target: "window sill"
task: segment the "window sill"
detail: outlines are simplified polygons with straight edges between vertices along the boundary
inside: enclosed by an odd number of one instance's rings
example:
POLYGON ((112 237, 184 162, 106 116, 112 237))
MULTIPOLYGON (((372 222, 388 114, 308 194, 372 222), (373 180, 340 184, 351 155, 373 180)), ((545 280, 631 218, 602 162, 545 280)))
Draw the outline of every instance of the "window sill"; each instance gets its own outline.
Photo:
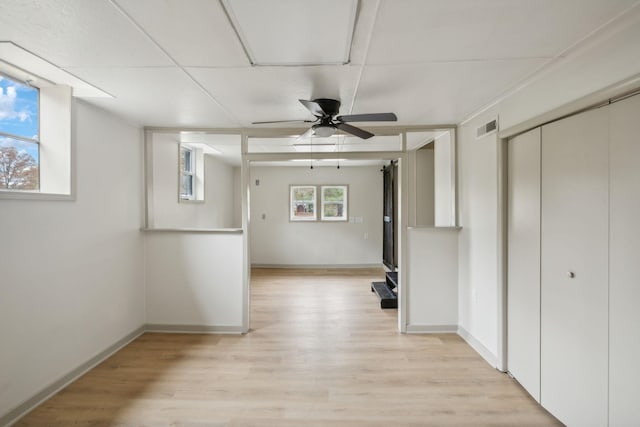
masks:
POLYGON ((179 199, 179 203, 192 204, 204 204, 205 202, 205 200, 204 199, 200 200, 179 199))
POLYGON ((62 194, 48 193, 21 191, 16 191, 0 190, 0 200, 4 199, 13 200, 32 200, 55 201, 75 201, 75 194, 62 194))

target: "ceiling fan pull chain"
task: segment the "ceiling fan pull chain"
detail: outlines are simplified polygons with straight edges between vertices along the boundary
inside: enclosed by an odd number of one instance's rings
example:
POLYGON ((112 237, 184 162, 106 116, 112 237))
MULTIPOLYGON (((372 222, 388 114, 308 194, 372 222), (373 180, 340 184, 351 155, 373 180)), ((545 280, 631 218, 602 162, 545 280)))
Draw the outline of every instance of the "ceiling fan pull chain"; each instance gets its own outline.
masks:
POLYGON ((312 170, 314 169, 313 164, 313 148, 312 135, 310 132, 309 137, 310 155, 310 169, 312 170))

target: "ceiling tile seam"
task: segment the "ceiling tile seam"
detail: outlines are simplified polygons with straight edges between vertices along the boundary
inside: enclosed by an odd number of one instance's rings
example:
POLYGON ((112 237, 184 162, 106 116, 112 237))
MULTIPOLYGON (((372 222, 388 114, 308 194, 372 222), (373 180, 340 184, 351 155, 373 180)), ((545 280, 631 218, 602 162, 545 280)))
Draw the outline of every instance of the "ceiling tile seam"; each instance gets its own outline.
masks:
POLYGON ((122 15, 153 44, 179 69, 208 97, 230 118, 238 125, 242 125, 241 124, 237 117, 233 114, 225 107, 198 81, 183 67, 165 49, 131 16, 118 4, 116 0, 108 0, 111 5, 122 15))
POLYGON ((626 15, 634 9, 640 6, 640 0, 638 0, 631 5, 591 31, 552 57, 543 64, 536 68, 484 106, 466 116, 465 115, 458 125, 464 125, 511 96, 521 91, 550 72, 565 59, 575 52, 585 47, 598 38, 598 36, 606 30, 612 27, 626 15))
POLYGON ((353 95, 351 104, 347 113, 349 114, 353 114, 353 109, 355 105, 356 100, 364 70, 366 65, 374 30, 378 16, 380 4, 381 0, 377 0, 375 6, 374 16, 368 35, 365 48, 364 54, 356 82, 353 95))
POLYGON ((427 65, 436 64, 461 64, 484 63, 506 62, 534 60, 547 60, 555 58, 555 56, 550 56, 533 56, 511 57, 481 58, 439 59, 431 60, 409 61, 389 63, 367 63, 367 67, 382 67, 405 66, 427 65))
POLYGON ((226 17, 228 22, 234 33, 239 43, 240 44, 248 62, 249 62, 250 66, 254 66, 255 65, 252 59, 251 55, 240 34, 238 29, 235 25, 233 20, 230 14, 231 12, 227 9, 226 0, 219 0, 219 3, 226 17))

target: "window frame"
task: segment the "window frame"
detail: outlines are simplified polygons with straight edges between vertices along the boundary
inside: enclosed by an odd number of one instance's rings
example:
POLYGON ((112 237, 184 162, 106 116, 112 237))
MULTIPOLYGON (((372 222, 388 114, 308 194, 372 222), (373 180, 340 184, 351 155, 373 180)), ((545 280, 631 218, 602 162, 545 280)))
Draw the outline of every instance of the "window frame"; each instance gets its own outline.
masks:
POLYGON ((348 206, 349 186, 345 184, 337 184, 335 185, 321 185, 319 193, 320 203, 320 220, 326 222, 349 222, 348 210, 348 206), (343 202, 342 200, 343 209, 342 216, 338 217, 331 217, 325 216, 325 204, 335 204, 335 201, 325 201, 324 190, 330 188, 339 188, 343 189, 344 193, 343 202))
POLYGON ((41 104, 41 88, 37 85, 30 81, 26 81, 4 72, 0 71, 0 77, 10 81, 36 90, 37 96, 36 108, 37 108, 37 138, 31 138, 6 132, 0 130, 0 138, 6 138, 17 141, 33 144, 35 144, 37 148, 37 159, 36 163, 37 171, 37 187, 33 189, 24 189, 6 188, 0 187, 0 192, 7 194, 42 194, 41 189, 41 119, 42 115, 41 104))
POLYGON ((196 158, 196 150, 193 148, 179 143, 179 168, 178 179, 179 183, 178 187, 179 199, 181 201, 196 201, 196 158), (189 177, 191 182, 190 188, 192 193, 185 195, 182 191, 183 185, 182 185, 184 177, 189 177), (183 154, 189 152, 189 171, 186 167, 186 159, 183 164, 183 154))
MULTIPOLYGON (((314 222, 318 220, 318 214, 317 216, 318 208, 318 185, 290 185, 289 196, 289 218, 290 222, 314 222), (312 201, 314 209, 313 210, 313 216, 305 217, 307 216, 296 216, 295 214, 298 209, 294 209, 294 204, 296 201, 294 198, 294 190, 299 188, 306 188, 313 189, 313 194, 312 201)), ((305 200, 301 200, 298 202, 308 202, 305 200)))

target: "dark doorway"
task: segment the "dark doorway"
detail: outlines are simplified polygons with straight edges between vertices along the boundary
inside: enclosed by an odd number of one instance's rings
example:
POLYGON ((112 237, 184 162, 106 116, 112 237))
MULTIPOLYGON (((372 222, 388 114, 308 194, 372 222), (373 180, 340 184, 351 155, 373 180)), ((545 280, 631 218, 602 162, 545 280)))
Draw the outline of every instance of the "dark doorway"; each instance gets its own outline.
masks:
POLYGON ((383 183, 384 188, 383 197, 383 263, 389 270, 394 271, 397 269, 397 262, 398 258, 397 249, 397 234, 396 230, 397 218, 397 198, 398 169, 396 161, 392 161, 389 165, 383 167, 383 175, 384 173, 383 183))

